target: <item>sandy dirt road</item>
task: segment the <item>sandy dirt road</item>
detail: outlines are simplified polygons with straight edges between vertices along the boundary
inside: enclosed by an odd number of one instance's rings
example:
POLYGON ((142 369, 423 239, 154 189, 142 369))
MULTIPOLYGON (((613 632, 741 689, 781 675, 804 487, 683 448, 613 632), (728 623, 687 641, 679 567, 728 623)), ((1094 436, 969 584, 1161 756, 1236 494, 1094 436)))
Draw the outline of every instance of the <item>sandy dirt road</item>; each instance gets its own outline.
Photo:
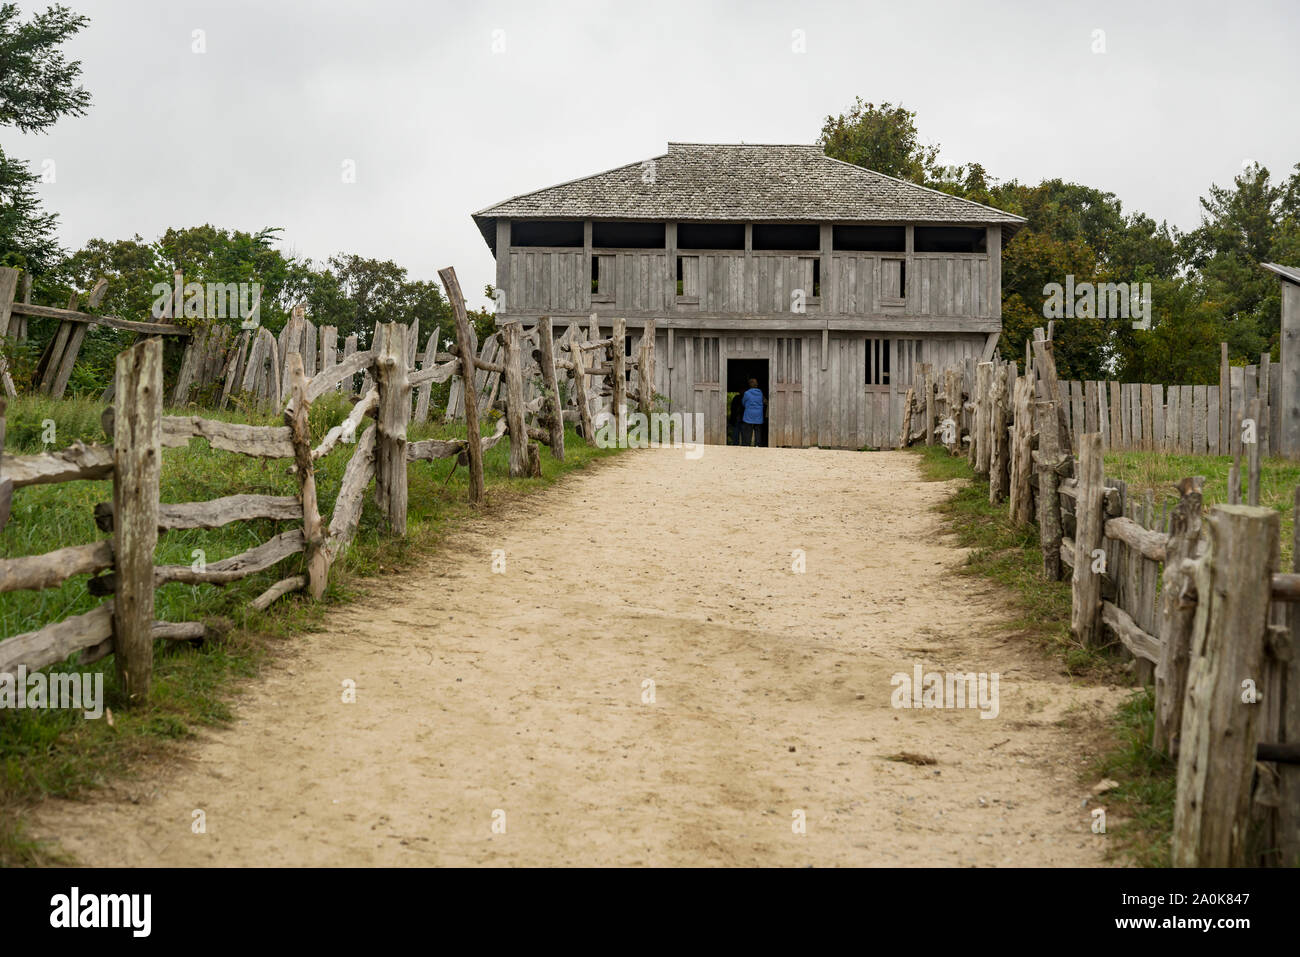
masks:
POLYGON ((932 509, 951 489, 922 481, 908 454, 709 447, 698 461, 670 448, 633 452, 475 522, 420 568, 374 585, 368 597, 329 614, 324 632, 299 639, 238 702, 234 726, 202 735, 186 764, 119 784, 85 802, 50 802, 38 812, 35 827, 81 863, 92 865, 1090 865, 1103 863, 1106 836, 1091 834, 1081 735, 1058 722, 1093 722, 1116 706, 1119 690, 1070 684, 1051 660, 1007 632, 996 588, 953 573, 962 560, 932 509), (999 673, 999 715, 981 720, 978 710, 894 709, 891 676, 920 662, 927 671, 999 673), (921 767, 888 759, 903 751, 934 758, 921 767), (506 572, 492 573, 493 549, 505 550, 506 572), (206 815, 206 834, 192 834, 193 811, 206 815), (806 553, 806 573, 792 571, 794 549, 806 553), (343 703, 344 681, 355 681, 356 703, 343 703))

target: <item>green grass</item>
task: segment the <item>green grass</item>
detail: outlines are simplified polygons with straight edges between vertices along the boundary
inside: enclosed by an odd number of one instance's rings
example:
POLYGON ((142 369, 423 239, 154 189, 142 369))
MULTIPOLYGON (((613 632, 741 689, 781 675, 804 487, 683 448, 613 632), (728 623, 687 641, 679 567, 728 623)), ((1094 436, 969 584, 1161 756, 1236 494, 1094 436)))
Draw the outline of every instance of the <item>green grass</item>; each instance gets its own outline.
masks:
MULTIPOLYGON (((391 539, 368 491, 355 542, 332 567, 329 588, 322 604, 292 594, 261 614, 248 610, 247 603, 276 581, 302 570, 302 555, 294 556, 271 569, 227 586, 168 584, 156 590, 156 618, 171 621, 221 621, 224 635, 199 643, 157 643, 152 697, 146 706, 125 708, 111 657, 87 666, 61 665, 51 669, 103 673, 106 704, 113 713, 112 723, 54 709, 0 711, 0 866, 58 863, 58 850, 35 843, 24 833, 23 813, 44 796, 77 797, 114 778, 163 761, 197 727, 218 725, 230 719, 229 701, 239 683, 255 675, 282 640, 317 628, 329 606, 356 597, 367 577, 401 568, 435 548, 446 533, 474 511, 468 504, 468 472, 444 461, 410 463, 407 537, 391 539)), ((0 558, 37 554, 106 537, 93 523, 92 506, 111 499, 111 482, 100 481, 26 487, 15 491, 11 519, 0 535, 0 558)), ((160 499, 170 503, 204 500, 237 493, 295 494, 298 489, 287 460, 264 461, 209 448, 205 440, 194 439, 188 448, 164 450, 160 499)), ((103 403, 90 399, 54 400, 25 396, 8 404, 6 451, 18 454, 106 440, 99 421, 103 403), (55 425, 55 442, 43 445, 50 419, 55 425)), ((234 555, 294 526, 292 522, 240 522, 215 530, 176 530, 159 535, 157 564, 190 564, 200 549, 208 562, 234 555)), ((563 465, 542 450, 542 479, 509 479, 508 442, 501 442, 484 456, 488 511, 554 482, 560 476, 618 452, 589 447, 570 430, 563 465)), ((94 607, 101 600, 88 594, 86 576, 78 576, 55 589, 0 594, 0 636, 20 634, 94 607)), ((352 446, 342 445, 316 464, 321 513, 328 520, 352 446)), ((348 404, 331 396, 313 405, 310 424, 315 442, 346 415, 348 404)), ((464 425, 411 427, 410 439, 463 437, 464 425)), ((277 416, 247 412, 203 413, 208 417, 262 424, 281 424, 277 416)))
MULTIPOLYGON (((1228 477, 1232 461, 1230 457, 1175 455, 1164 453, 1114 452, 1105 455, 1105 475, 1128 482, 1130 496, 1142 496, 1149 490, 1153 492, 1158 511, 1162 500, 1171 506, 1178 499, 1173 485, 1185 476, 1205 476, 1203 500, 1206 507, 1228 502, 1228 477)), ((1284 564, 1289 563, 1293 552, 1295 488, 1300 485, 1300 463, 1280 458, 1268 458, 1261 463, 1260 488, 1260 505, 1277 510, 1281 515, 1282 556, 1284 564)), ((1247 498, 1247 463, 1242 459, 1242 501, 1247 498)))

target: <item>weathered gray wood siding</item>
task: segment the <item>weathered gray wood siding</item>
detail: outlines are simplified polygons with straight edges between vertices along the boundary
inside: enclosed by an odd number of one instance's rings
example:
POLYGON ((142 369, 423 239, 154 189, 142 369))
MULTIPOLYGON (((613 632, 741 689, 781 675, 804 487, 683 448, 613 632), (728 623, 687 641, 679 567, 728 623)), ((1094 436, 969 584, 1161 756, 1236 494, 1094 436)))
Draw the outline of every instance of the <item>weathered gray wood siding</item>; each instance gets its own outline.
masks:
POLYGON ((945 366, 982 353, 985 341, 984 335, 917 335, 890 337, 848 332, 828 332, 824 356, 822 333, 760 334, 751 335, 674 330, 671 337, 663 330, 657 332, 656 388, 674 413, 704 412, 704 441, 715 445, 725 442, 726 415, 725 402, 726 363, 733 359, 766 359, 769 363, 770 443, 775 446, 845 448, 890 448, 896 446, 907 387, 913 383, 913 367, 920 361, 945 366), (890 352, 889 384, 868 385, 869 340, 883 340, 890 352))
POLYGON ((994 283, 999 263, 984 254, 882 253, 848 253, 684 252, 684 290, 678 296, 676 250, 586 250, 575 248, 511 247, 505 252, 509 264, 503 285, 507 291, 506 312, 526 318, 544 313, 580 313, 594 308, 602 314, 682 316, 728 314, 760 316, 793 315, 794 292, 802 289, 805 314, 811 317, 891 316, 990 319, 1001 315, 994 283), (592 297, 591 256, 612 261, 613 289, 592 297), (905 302, 891 296, 888 262, 905 261, 907 294, 905 302), (814 295, 814 264, 820 271, 819 295, 814 295))

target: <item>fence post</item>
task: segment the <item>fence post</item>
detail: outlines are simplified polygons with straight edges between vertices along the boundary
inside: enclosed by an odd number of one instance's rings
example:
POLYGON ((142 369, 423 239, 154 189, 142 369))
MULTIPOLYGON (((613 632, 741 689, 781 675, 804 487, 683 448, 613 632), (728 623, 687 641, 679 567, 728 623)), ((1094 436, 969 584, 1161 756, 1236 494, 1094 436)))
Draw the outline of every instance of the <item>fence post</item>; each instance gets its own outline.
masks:
POLYGON ((975 387, 971 453, 974 470, 979 475, 987 475, 991 467, 991 410, 993 395, 995 367, 993 362, 982 362, 977 365, 975 387))
POLYGON ((1036 400, 1035 407, 1035 420, 1039 426, 1039 450, 1037 454, 1038 494, 1040 540, 1042 551, 1044 577, 1048 580, 1061 580, 1061 565, 1060 550, 1063 532, 1059 495, 1059 469, 1062 458, 1059 440, 1061 434, 1056 427, 1058 412, 1058 399, 1036 400))
POLYGON ((526 421, 521 349, 522 329, 518 320, 503 323, 502 328, 505 350, 503 367, 505 371, 507 405, 506 410, 510 444, 510 475, 513 479, 529 475, 528 448, 530 442, 526 421))
POLYGON ((1076 522, 1074 564, 1071 578, 1072 590, 1071 631, 1086 648, 1101 645, 1101 573, 1093 571, 1093 554, 1103 546, 1104 504, 1104 464, 1100 433, 1079 434, 1080 463, 1077 476, 1075 510, 1076 522))
POLYGON ((564 461, 564 440, 563 405, 560 395, 555 363, 552 321, 548 315, 538 319, 540 364, 547 396, 544 405, 550 439, 550 446, 553 457, 559 461, 564 461))
POLYGON ((609 349, 612 383, 612 404, 617 438, 619 447, 624 447, 627 429, 626 418, 627 389, 626 368, 626 327, 625 320, 620 318, 612 321, 611 343, 609 349))
POLYGON ((1187 477, 1179 483, 1180 502, 1171 516, 1169 535, 1163 572, 1158 635, 1160 639, 1160 658, 1155 671, 1155 713, 1152 745, 1161 750, 1168 750, 1170 743, 1181 727, 1196 603, 1192 595, 1194 584, 1183 562, 1195 559, 1202 525, 1202 499, 1203 477, 1187 477))
POLYGON ((407 327, 396 323, 383 323, 377 327, 373 346, 375 378, 379 395, 375 462, 376 476, 376 503, 385 513, 389 527, 394 535, 405 536, 408 498, 407 483, 407 427, 411 411, 409 376, 407 372, 407 327))
POLYGON ((585 351, 582 347, 586 339, 579 326, 575 325, 570 327, 573 333, 569 341, 569 351, 572 364, 574 399, 577 406, 582 434, 585 441, 589 446, 595 443, 588 395, 585 351))
POLYGON ((1014 524, 1023 526, 1031 523, 1033 519, 1033 493, 1030 480, 1033 473, 1034 431, 1033 399, 1034 381, 1031 373, 1017 379, 1014 388, 1014 408, 1013 415, 1014 435, 1012 439, 1009 491, 1009 509, 1014 524))
MULTIPOLYGON (((1300 604, 1289 603, 1288 613, 1290 617, 1289 642, 1289 659, 1276 662, 1274 666, 1280 670, 1280 684, 1283 690, 1279 724, 1282 742, 1290 744, 1300 743, 1300 604)), ((1300 764, 1278 764, 1279 784, 1279 806, 1277 812, 1277 843, 1281 866, 1300 867, 1300 764)), ((1292 571, 1300 574, 1300 486, 1295 491, 1293 514, 1292 571)))
POLYGON ((1000 361, 995 366, 992 378, 988 417, 989 451, 989 503, 995 505, 1004 500, 1009 490, 1010 437, 1008 433, 1008 395, 1009 365, 1000 361))
POLYGON ((934 446, 934 437, 936 410, 935 395, 935 385, 932 363, 925 363, 922 378, 924 391, 925 421, 925 445, 934 446))
POLYGON ((324 547, 324 536, 318 504, 309 422, 310 405, 307 395, 307 384, 302 356, 292 352, 286 359, 290 380, 291 400, 284 413, 285 420, 290 429, 299 486, 299 495, 303 510, 303 529, 308 591, 314 599, 321 600, 328 582, 329 560, 324 547))
POLYGON ((1207 520, 1208 548, 1195 567, 1197 602, 1186 698, 1181 726, 1173 839, 1174 866, 1211 867, 1242 866, 1246 859, 1252 776, 1255 770, 1260 703, 1248 699, 1250 682, 1261 683, 1272 579, 1279 541, 1280 517, 1274 510, 1248 506, 1216 505, 1207 520))
POLYGON ((129 702, 142 703, 148 699, 152 674, 154 606, 154 558, 158 529, 161 460, 161 429, 163 394, 163 348, 161 338, 150 338, 117 355, 115 366, 117 387, 114 420, 114 474, 113 479, 115 592, 113 618, 115 667, 129 702))
POLYGON ((485 490, 478 410, 478 399, 475 384, 475 359, 472 330, 468 318, 463 297, 454 268, 446 267, 438 272, 453 311, 457 344, 457 352, 461 365, 461 373, 465 398, 465 418, 467 433, 466 447, 470 477, 469 495, 471 504, 477 505, 482 502, 485 490))
POLYGON ((644 324, 639 344, 637 365, 638 381, 638 408, 647 418, 647 429, 649 417, 653 411, 655 363, 655 320, 647 319, 644 324))

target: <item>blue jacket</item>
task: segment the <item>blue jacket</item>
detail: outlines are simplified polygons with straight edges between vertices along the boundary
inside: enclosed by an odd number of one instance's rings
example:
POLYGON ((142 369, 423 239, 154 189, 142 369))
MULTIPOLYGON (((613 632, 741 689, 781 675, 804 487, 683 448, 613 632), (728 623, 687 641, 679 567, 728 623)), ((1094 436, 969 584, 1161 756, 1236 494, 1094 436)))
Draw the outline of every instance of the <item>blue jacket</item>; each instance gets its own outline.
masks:
POLYGON ((764 421, 763 416, 763 394, 758 388, 751 388, 744 393, 742 399, 744 406, 743 422, 749 424, 760 424, 764 421))

